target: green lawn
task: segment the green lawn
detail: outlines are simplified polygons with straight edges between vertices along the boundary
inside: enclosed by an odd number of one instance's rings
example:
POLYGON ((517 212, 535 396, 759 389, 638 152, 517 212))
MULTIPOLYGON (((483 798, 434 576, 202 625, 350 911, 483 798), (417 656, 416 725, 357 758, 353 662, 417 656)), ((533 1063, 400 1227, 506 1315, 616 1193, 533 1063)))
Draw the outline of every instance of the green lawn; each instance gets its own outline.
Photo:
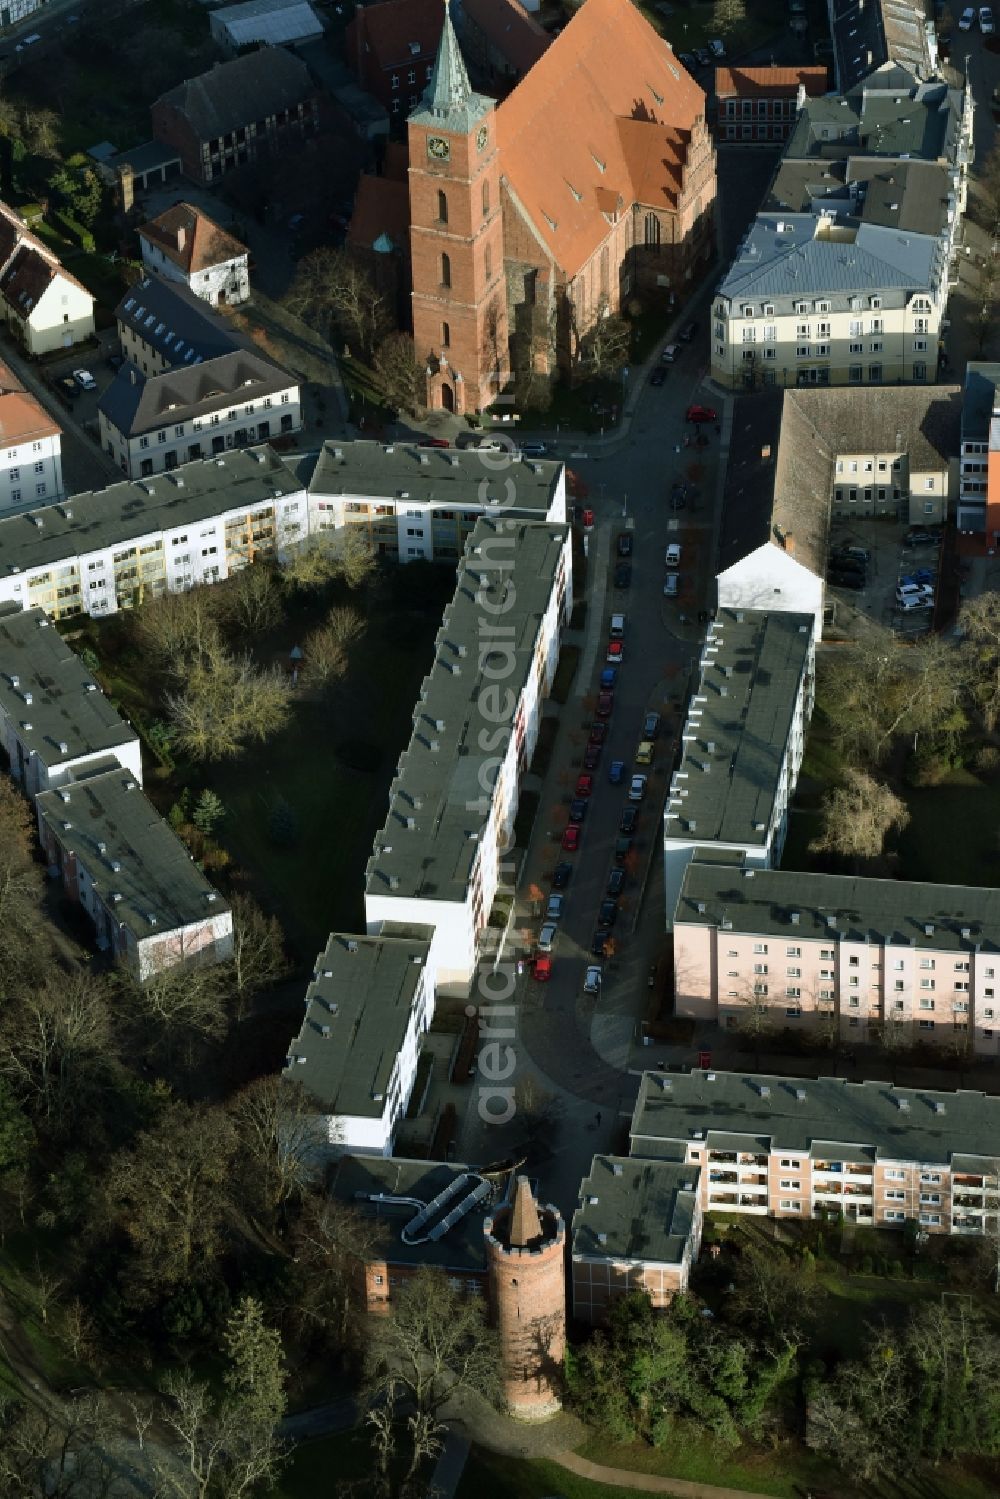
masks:
POLYGON ((321 1499, 321 1496, 353 1492, 347 1485, 356 1484, 359 1497, 365 1493, 365 1483, 371 1472, 372 1460, 370 1446, 363 1432, 351 1431, 318 1440, 296 1447, 272 1499, 321 1499))
POLYGON ((957 770, 941 786, 904 791, 912 820, 900 839, 901 872, 905 878, 994 887, 1000 883, 1000 781, 983 778, 968 770, 957 770))

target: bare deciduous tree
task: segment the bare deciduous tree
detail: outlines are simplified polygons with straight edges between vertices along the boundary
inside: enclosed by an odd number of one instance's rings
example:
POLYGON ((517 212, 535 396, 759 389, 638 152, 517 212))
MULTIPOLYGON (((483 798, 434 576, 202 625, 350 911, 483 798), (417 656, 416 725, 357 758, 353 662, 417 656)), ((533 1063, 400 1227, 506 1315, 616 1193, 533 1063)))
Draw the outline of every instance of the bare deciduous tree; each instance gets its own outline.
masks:
POLYGON ((166 698, 167 712, 178 743, 195 762, 237 757, 249 743, 263 741, 284 728, 289 719, 293 688, 290 678, 276 667, 260 668, 247 656, 235 656, 217 646, 197 661, 190 662, 182 685, 166 698))
POLYGON ((245 567, 230 577, 223 594, 222 606, 227 622, 237 630, 251 635, 258 634, 274 626, 281 617, 281 591, 274 567, 270 561, 262 560, 245 567))
POLYGON ((838 747, 851 764, 864 767, 880 763, 890 751, 896 736, 930 732, 938 734, 961 730, 966 722, 959 701, 956 651, 936 635, 919 647, 896 642, 888 631, 873 631, 849 648, 823 660, 822 701, 838 747))
POLYGON ((183 677, 189 662, 210 654, 220 647, 219 619, 222 608, 222 593, 206 585, 181 592, 168 592, 145 601, 131 616, 133 630, 140 645, 163 669, 172 675, 183 677))
POLYGON ((283 577, 290 586, 303 589, 321 587, 338 578, 352 589, 357 589, 368 580, 376 567, 376 557, 366 531, 359 525, 347 525, 338 532, 328 532, 310 538, 289 552, 281 563, 283 577))
POLYGON ((373 367, 381 393, 387 405, 402 411, 413 413, 422 405, 425 389, 424 370, 417 360, 412 336, 402 332, 392 332, 380 341, 374 355, 373 367))
POLYGON ((281 927, 276 918, 267 916, 250 896, 237 891, 231 898, 230 905, 233 924, 233 951, 226 969, 230 974, 237 1018, 242 1017, 249 1002, 257 992, 275 982, 286 972, 287 966, 281 927))
POLYGON ((331 341, 336 333, 345 339, 366 358, 370 358, 393 322, 390 297, 376 287, 365 270, 343 249, 324 248, 315 251, 300 262, 293 283, 285 298, 286 305, 291 312, 329 330, 331 341))
POLYGON ((823 803, 823 831, 809 846, 816 852, 826 851, 850 859, 874 859, 883 852, 886 837, 890 831, 902 831, 909 822, 909 813, 904 802, 886 785, 877 781, 865 771, 850 769, 845 772, 843 784, 834 788, 825 795, 823 803))
POLYGON ((262 1203, 268 1213, 273 1214, 294 1198, 300 1197, 317 1176, 326 1139, 317 1105, 297 1082, 277 1074, 261 1078, 250 1084, 237 1095, 230 1107, 245 1154, 245 1163, 253 1178, 253 1196, 262 1203))
POLYGON ((344 676, 349 664, 351 647, 364 631, 364 621, 360 613, 349 606, 336 606, 328 615, 324 623, 311 632, 305 641, 302 674, 305 685, 316 688, 328 688, 344 676))

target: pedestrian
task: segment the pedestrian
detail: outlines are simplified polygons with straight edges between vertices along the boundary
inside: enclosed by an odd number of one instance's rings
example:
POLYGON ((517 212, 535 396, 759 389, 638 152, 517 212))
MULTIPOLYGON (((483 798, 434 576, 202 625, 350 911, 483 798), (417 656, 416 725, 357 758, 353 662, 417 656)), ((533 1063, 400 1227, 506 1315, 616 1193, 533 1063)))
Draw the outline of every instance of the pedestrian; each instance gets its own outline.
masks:
POLYGON ((601 1110, 596 1113, 596 1122, 597 1126, 600 1126, 602 1118, 601 1110))

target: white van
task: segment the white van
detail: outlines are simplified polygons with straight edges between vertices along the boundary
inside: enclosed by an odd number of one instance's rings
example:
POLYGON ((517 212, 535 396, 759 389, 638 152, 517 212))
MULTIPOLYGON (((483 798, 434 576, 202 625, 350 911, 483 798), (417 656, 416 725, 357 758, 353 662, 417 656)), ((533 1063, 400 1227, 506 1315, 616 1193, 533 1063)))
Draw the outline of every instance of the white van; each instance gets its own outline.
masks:
POLYGON ((625 632, 625 616, 623 613, 611 614, 610 625, 610 638, 613 640, 621 640, 625 632))
POLYGON ((665 556, 665 563, 666 567, 675 569, 679 567, 681 558, 681 548, 678 543, 673 542, 667 545, 665 556))
POLYGON ((675 572, 667 575, 664 582, 663 589, 664 596, 671 598, 677 597, 679 590, 679 575, 675 572))
POLYGON ((901 612, 907 612, 915 610, 925 610, 933 608, 933 599, 913 594, 908 594, 902 597, 897 597, 896 607, 901 612))

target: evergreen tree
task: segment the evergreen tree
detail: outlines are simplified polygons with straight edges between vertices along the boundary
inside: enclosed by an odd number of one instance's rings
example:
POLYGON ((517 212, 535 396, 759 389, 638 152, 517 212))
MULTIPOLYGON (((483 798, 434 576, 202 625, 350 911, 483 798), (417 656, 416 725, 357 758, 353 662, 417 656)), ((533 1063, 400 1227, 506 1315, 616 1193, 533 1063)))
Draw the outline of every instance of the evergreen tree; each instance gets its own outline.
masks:
POLYGON ((216 793, 209 788, 204 788, 195 807, 192 819, 195 826, 207 837, 211 836, 226 815, 224 804, 216 793))

